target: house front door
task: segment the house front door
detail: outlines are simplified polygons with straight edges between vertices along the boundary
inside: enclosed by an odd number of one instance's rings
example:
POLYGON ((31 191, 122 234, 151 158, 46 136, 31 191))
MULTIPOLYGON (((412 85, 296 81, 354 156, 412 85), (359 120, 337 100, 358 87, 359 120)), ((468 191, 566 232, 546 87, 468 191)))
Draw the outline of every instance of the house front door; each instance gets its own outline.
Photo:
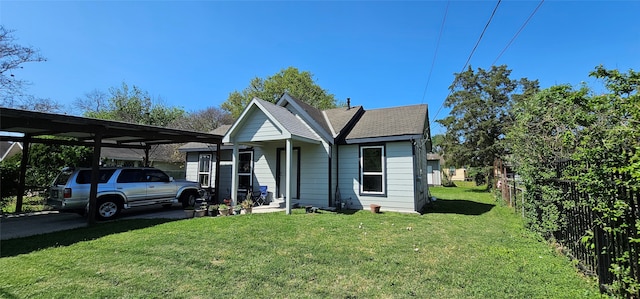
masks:
MULTIPOLYGON (((283 149, 278 149, 278 158, 277 179, 277 190, 276 190, 278 197, 282 198, 286 198, 286 173, 287 169, 286 164, 286 151, 283 149)), ((292 162, 291 185, 292 199, 299 199, 299 158, 300 160, 299 148, 294 148, 292 154, 292 162)))

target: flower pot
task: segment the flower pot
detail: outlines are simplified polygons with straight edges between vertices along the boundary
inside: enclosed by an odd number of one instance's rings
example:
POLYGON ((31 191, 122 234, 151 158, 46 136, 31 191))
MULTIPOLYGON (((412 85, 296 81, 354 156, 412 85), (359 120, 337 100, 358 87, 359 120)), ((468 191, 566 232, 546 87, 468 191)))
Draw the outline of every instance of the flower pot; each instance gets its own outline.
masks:
POLYGON ((376 204, 371 204, 370 207, 372 213, 379 213, 380 211, 381 206, 376 204))
POLYGON ((252 212, 252 207, 247 207, 249 208, 245 208, 245 214, 251 214, 252 212))
POLYGON ((228 216, 229 214, 229 209, 221 209, 223 210, 218 210, 219 214, 222 216, 228 216))
POLYGON ((189 209, 191 210, 184 210, 185 216, 185 218, 193 218, 194 216, 195 210, 189 209))
POLYGON ((206 212, 206 210, 195 210, 194 215, 194 217, 201 217, 205 216, 206 212))

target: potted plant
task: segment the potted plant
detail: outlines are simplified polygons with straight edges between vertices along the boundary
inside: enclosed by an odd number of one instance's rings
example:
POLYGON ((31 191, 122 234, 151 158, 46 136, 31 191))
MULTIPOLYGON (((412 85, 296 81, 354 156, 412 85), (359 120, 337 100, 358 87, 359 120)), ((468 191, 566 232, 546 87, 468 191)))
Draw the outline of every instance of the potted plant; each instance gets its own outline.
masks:
POLYGON ((207 205, 208 205, 206 201, 203 201, 198 204, 198 208, 196 208, 194 213, 194 217, 204 217, 207 211, 207 205))
POLYGON ((209 205, 208 210, 210 216, 214 217, 218 215, 218 211, 219 207, 217 204, 211 204, 213 205, 209 205))
POLYGON ((186 207, 185 209, 184 207, 185 218, 192 218, 194 217, 194 213, 195 211, 193 207, 186 207))
POLYGON ((241 213, 242 207, 241 205, 237 205, 233 207, 234 213, 236 215, 240 215, 241 213))
POLYGON ((200 208, 194 210, 194 217, 201 217, 205 216, 205 215, 207 211, 206 207, 204 208, 200 207, 200 208))
POLYGON ((252 212, 252 208, 254 204, 253 200, 249 199, 247 199, 241 203, 242 208, 244 209, 246 214, 251 214, 252 212))
POLYGON ((228 206, 225 204, 219 204, 218 207, 218 211, 221 216, 225 216, 229 215, 229 206, 228 206))

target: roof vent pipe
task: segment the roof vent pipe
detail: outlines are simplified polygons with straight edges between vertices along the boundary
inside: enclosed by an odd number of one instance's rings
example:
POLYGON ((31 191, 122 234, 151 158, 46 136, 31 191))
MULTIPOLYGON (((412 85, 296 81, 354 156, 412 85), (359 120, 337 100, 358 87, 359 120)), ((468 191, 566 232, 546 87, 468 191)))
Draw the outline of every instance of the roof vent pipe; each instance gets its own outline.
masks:
POLYGON ((351 109, 350 100, 350 98, 347 98, 347 110, 351 109))

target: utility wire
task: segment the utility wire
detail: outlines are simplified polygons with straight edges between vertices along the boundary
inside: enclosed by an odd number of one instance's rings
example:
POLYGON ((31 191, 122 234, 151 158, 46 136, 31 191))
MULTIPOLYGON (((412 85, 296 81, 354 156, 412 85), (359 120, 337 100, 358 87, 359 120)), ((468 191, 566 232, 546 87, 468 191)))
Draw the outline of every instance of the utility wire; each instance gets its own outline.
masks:
POLYGON ((433 57, 430 69, 426 83, 423 93, 421 103, 423 103, 425 98, 426 94, 429 84, 433 70, 437 55, 443 30, 445 23, 447 17, 450 0, 449 0, 445 8, 445 12, 442 21, 439 34, 437 39, 435 52, 433 57))
MULTIPOLYGON (((462 73, 467 66, 473 55, 483 37, 483 36, 492 20, 502 0, 498 0, 498 1, 492 12, 492 13, 485 26, 470 54, 460 72, 462 73)), ((434 116, 432 121, 430 122, 433 123, 442 109, 443 108, 446 97, 445 98, 434 116)), ((447 97, 451 95, 452 91, 450 90, 448 95, 447 96, 447 97)))
POLYGON ((470 54, 465 64, 462 68, 461 72, 463 72, 466 67, 470 61, 479 44, 482 39, 485 32, 492 20, 502 0, 498 0, 498 1, 492 13, 483 30, 477 41, 470 54))
POLYGON ((492 63, 492 65, 496 65, 495 64, 501 57, 521 32, 536 13, 540 7, 541 7, 545 0, 541 0, 537 6, 527 19, 513 37, 492 63))

